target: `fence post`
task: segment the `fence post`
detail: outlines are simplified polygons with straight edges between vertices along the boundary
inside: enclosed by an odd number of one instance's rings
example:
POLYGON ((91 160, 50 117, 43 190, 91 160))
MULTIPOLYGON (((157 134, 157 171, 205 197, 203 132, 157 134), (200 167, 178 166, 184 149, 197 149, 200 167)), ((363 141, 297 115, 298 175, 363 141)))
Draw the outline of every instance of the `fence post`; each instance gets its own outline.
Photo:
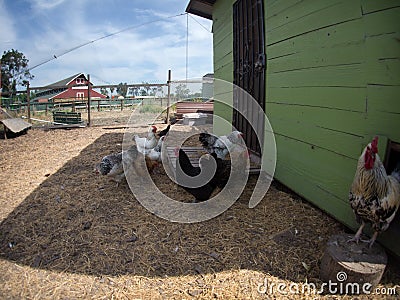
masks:
POLYGON ((88 125, 90 128, 91 124, 91 105, 90 88, 90 74, 87 75, 88 79, 87 77, 88 85, 88 125))
POLYGON ((28 122, 31 122, 31 111, 30 107, 31 109, 30 104, 30 95, 29 80, 27 83, 27 99, 28 115, 28 122))
POLYGON ((168 70, 168 78, 167 83, 168 89, 167 106, 166 114, 167 114, 165 123, 168 124, 169 122, 170 106, 170 98, 171 94, 170 96, 171 82, 171 70, 168 70))

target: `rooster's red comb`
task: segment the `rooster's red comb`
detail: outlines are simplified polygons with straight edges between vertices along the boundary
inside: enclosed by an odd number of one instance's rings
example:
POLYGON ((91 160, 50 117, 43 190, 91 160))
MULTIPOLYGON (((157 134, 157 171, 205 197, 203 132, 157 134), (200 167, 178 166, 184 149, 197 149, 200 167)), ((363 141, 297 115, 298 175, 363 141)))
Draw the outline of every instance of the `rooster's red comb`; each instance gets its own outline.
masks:
POLYGON ((371 149, 373 153, 378 153, 378 136, 375 136, 371 143, 371 149))

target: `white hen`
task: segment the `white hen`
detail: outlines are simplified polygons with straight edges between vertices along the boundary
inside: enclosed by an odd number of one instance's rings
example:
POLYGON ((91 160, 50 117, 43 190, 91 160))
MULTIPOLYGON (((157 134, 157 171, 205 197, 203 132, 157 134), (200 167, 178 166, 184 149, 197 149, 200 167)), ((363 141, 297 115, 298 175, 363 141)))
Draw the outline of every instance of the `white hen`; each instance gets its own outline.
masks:
POLYGON ((157 145, 157 140, 155 134, 156 130, 158 129, 154 126, 150 126, 148 132, 147 137, 139 137, 138 135, 134 135, 134 140, 136 144, 138 151, 143 154, 146 154, 157 145))
POLYGON ((233 131, 233 132, 226 136, 220 136, 216 141, 214 145, 213 144, 214 151, 217 155, 217 157, 221 159, 225 159, 226 155, 230 152, 237 151, 239 147, 240 148, 239 152, 243 152, 246 148, 243 142, 242 135, 243 135, 241 132, 237 131, 233 131))

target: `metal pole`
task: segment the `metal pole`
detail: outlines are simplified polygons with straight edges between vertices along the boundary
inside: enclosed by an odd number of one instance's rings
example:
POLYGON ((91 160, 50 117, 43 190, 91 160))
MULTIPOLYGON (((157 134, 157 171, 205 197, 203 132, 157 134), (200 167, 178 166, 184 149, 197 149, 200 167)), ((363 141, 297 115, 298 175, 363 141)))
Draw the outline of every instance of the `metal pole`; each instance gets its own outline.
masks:
POLYGON ((88 91, 88 126, 91 126, 91 104, 90 89, 91 91, 90 86, 90 74, 87 75, 88 91))
POLYGON ((28 115, 28 122, 31 122, 31 111, 30 107, 31 109, 30 104, 30 95, 29 80, 27 83, 27 99, 28 115))
POLYGON ((171 70, 168 70, 168 78, 167 82, 168 90, 167 103, 167 107, 166 114, 167 114, 165 123, 168 124, 169 122, 170 106, 170 99, 171 93, 170 95, 171 83, 171 70))

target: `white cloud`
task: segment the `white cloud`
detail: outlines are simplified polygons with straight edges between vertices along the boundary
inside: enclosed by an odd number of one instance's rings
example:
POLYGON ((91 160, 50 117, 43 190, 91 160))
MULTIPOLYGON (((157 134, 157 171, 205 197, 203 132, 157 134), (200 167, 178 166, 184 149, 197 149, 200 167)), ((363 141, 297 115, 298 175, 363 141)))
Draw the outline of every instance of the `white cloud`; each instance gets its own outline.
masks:
POLYGON ((38 10, 46 10, 51 9, 58 6, 64 2, 64 0, 33 0, 32 3, 34 7, 38 10))
MULTIPOLYGON (((41 30, 32 35, 30 40, 24 42, 30 46, 25 48, 24 54, 29 58, 31 67, 49 60, 49 62, 32 70, 31 73, 35 75, 35 79, 31 82, 31 86, 38 86, 48 84, 77 73, 82 72, 93 75, 92 80, 95 84, 126 82, 130 83, 151 82, 166 82, 168 69, 172 70, 173 79, 184 79, 186 74, 186 16, 169 18, 165 12, 161 12, 152 7, 148 9, 139 8, 134 9, 134 17, 132 23, 125 26, 113 25, 112 19, 119 16, 111 16, 111 19, 93 22, 89 20, 87 15, 88 11, 82 9, 70 14, 59 15, 55 13, 43 21, 41 30), (118 32, 134 24, 145 24, 103 39, 98 39, 108 34, 118 32), (67 51, 85 43, 89 44, 63 55, 67 51), (58 59, 52 59, 55 54, 58 59), (153 23, 145 22, 158 21, 153 23)), ((189 17, 189 77, 200 77, 205 74, 212 71, 212 34, 206 30, 189 17)), ((197 20, 207 28, 211 28, 211 22, 201 19, 197 20)), ((50 1, 36 0, 37 6, 45 7, 50 1)), ((63 3, 61 7, 74 5, 75 1, 70 1, 74 3, 63 3)), ((61 6, 62 1, 56 1, 61 6)), ((133 14, 131 9, 128 14, 133 14)))
POLYGON ((2 45, 2 52, 11 48, 15 42, 17 38, 17 35, 15 29, 15 24, 13 21, 12 15, 8 12, 5 6, 4 0, 0 0, 0 45, 2 45))

